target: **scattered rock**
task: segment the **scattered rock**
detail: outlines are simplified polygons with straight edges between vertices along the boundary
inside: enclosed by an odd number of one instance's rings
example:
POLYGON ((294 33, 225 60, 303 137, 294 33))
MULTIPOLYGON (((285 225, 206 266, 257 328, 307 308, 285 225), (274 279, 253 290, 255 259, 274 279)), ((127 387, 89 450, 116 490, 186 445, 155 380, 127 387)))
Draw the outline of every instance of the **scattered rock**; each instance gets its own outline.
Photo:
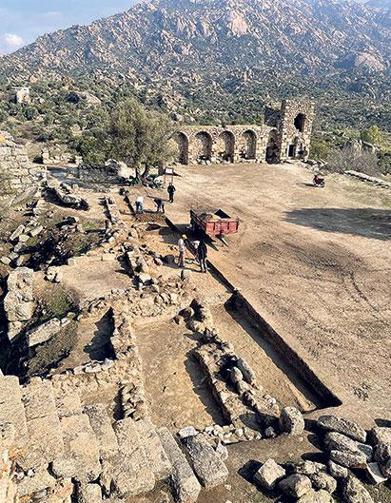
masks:
POLYGON ((195 436, 199 433, 198 432, 193 426, 189 426, 180 430, 178 433, 179 438, 182 440, 190 436, 195 436))
POLYGON ((365 469, 367 465, 367 459, 364 454, 359 453, 355 453, 344 451, 346 452, 333 450, 330 453, 331 460, 345 467, 350 468, 365 469))
POLYGON ((387 444, 391 444, 391 428, 385 427, 375 427, 371 430, 370 435, 370 439, 372 444, 376 446, 377 445, 381 443, 387 444))
POLYGON ((373 450, 371 446, 356 441, 340 433, 334 432, 328 432, 325 437, 325 444, 329 450, 334 450, 347 452, 358 453, 364 454, 367 460, 371 460, 373 454, 373 450))
POLYGON ((325 490, 330 494, 334 493, 337 487, 337 483, 335 479, 330 475, 324 472, 320 472, 315 474, 310 477, 314 489, 321 490, 321 489, 325 490))
POLYGON ((349 474, 348 468, 345 467, 338 464, 333 461, 330 460, 328 464, 330 474, 335 478, 339 479, 342 478, 347 478, 349 474))
POLYGON ((369 493, 358 479, 350 475, 348 478, 343 480, 343 494, 346 503, 374 503, 374 501, 369 493))
POLYGON ((333 503, 334 501, 332 497, 327 491, 323 490, 316 491, 312 489, 308 492, 298 500, 297 499, 298 503, 333 503))
POLYGON ((280 431, 288 433, 292 435, 300 435, 303 433, 305 425, 303 416, 299 410, 294 407, 286 407, 282 409, 279 421, 280 431))
POLYGON ((302 497, 312 489, 311 481, 307 476, 298 474, 293 474, 279 482, 278 486, 284 494, 298 499, 302 497))
POLYGON ((281 479, 286 475, 286 470, 276 463, 274 459, 269 458, 255 474, 253 479, 260 484, 264 488, 268 490, 273 489, 277 482, 281 479))
POLYGON ((318 418, 317 425, 321 428, 328 431, 334 431, 345 435, 351 438, 360 442, 366 442, 366 431, 360 426, 355 422, 338 417, 330 415, 325 415, 318 418))

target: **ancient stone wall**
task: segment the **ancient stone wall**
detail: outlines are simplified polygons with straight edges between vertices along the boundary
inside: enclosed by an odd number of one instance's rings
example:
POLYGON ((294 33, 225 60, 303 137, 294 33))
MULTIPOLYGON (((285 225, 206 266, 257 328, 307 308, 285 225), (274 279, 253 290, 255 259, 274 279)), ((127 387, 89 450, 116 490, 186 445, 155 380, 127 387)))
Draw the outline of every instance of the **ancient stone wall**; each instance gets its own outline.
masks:
POLYGON ((16 143, 10 134, 6 132, 0 131, 0 207, 9 205, 20 195, 25 193, 26 189, 37 187, 37 177, 40 170, 32 166, 29 161, 25 147, 16 143))
POLYGON ((266 109, 264 124, 260 125, 233 125, 225 127, 209 126, 192 126, 184 127, 173 136, 177 144, 177 162, 185 165, 198 163, 205 164, 223 162, 265 162, 274 163, 290 159, 306 159, 310 148, 312 126, 315 114, 315 108, 314 103, 303 100, 286 100, 282 102, 281 110, 266 109))
POLYGON ((233 125, 228 127, 204 126, 189 126, 184 128, 174 136, 178 146, 178 162, 185 164, 227 162, 260 162, 265 159, 268 140, 271 128, 267 126, 245 125, 233 125))

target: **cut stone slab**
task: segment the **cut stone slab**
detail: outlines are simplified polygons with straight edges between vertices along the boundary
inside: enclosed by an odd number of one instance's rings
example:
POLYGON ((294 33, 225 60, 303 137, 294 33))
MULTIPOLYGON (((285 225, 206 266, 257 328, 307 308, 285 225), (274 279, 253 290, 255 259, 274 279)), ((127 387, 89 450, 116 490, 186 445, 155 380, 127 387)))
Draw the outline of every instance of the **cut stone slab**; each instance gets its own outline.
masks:
POLYGON ((183 442, 185 446, 192 464, 195 473, 203 486, 207 488, 212 488, 222 484, 225 482, 229 474, 227 467, 206 439, 201 436, 193 436, 191 437, 187 437, 183 442))
POLYGON ((133 420, 129 418, 116 422, 114 428, 119 448, 119 453, 109 459, 104 459, 102 463, 102 478, 105 482, 105 488, 109 487, 114 487, 116 494, 121 498, 140 495, 151 491, 155 485, 155 478, 151 468, 148 463, 143 446, 133 420))
POLYGON ((374 501, 369 493, 360 481, 356 478, 350 475, 347 479, 343 480, 343 491, 344 501, 347 503, 374 503, 374 501))
POLYGON ((76 493, 76 501, 79 503, 103 503, 101 488, 98 484, 82 484, 78 486, 76 493))
POLYGON ((55 392, 57 412, 59 418, 67 417, 82 414, 82 409, 81 402, 79 394, 75 391, 62 391, 62 389, 56 389, 55 387, 55 392))
POLYGON ((293 474, 279 482, 278 486, 283 493, 294 498, 299 499, 307 493, 312 489, 311 481, 307 476, 299 474, 293 474))
POLYGON ((148 466, 151 468, 157 481, 166 480, 172 472, 172 466, 167 456, 154 426, 149 419, 145 419, 136 422, 135 425, 141 441, 144 448, 147 459, 148 466))
POLYGON ((107 458, 117 453, 119 449, 116 435, 112 426, 112 423, 103 404, 96 404, 85 407, 84 412, 89 416, 90 423, 98 442, 101 458, 107 458))
POLYGON ((175 439, 167 428, 162 428, 157 431, 167 456, 173 468, 171 479, 175 500, 181 503, 192 503, 197 501, 199 494, 201 490, 201 486, 185 456, 178 445, 175 439))
POLYGON ((334 431, 345 435, 357 441, 365 443, 367 434, 365 430, 355 422, 341 418, 336 416, 329 415, 325 415, 318 418, 317 425, 321 428, 328 431, 334 431))
POLYGON ((297 408, 293 407, 286 407, 282 409, 279 421, 280 430, 289 434, 294 435, 300 435, 303 433, 305 426, 304 419, 302 414, 297 408))
POLYGON ((281 479, 286 475, 285 469, 276 463, 274 459, 269 458, 255 474, 254 477, 255 481, 259 483, 262 487, 268 490, 273 489, 277 482, 281 479))
POLYGON ((364 454, 359 453, 355 453, 344 451, 340 451, 332 450, 330 453, 330 459, 336 463, 341 465, 347 468, 365 469, 367 465, 367 459, 364 454))
POLYGON ((22 446, 28 435, 27 425, 24 407, 22 401, 22 393, 18 377, 14 376, 4 376, 0 378, 0 423, 10 423, 14 425, 15 431, 15 444, 18 446, 22 446))
POLYGON ((358 442, 342 434, 335 432, 328 432, 325 437, 325 444, 329 450, 334 450, 347 452, 358 453, 364 454, 368 461, 372 460, 373 452, 373 448, 369 445, 358 442))
POLYGON ((35 473, 33 477, 24 477, 21 481, 17 483, 17 495, 21 498, 45 491, 52 488, 56 485, 56 479, 50 475, 46 469, 41 469, 35 473))
POLYGON ((386 482, 388 479, 384 476, 378 463, 368 463, 367 469, 367 473, 368 477, 372 484, 380 484, 386 482))
POLYGON ((48 321, 33 329, 26 334, 26 338, 28 347, 33 347, 40 344, 46 342, 56 335, 61 331, 62 327, 61 321, 57 319, 53 319, 48 321))
POLYGON ((178 436, 181 440, 186 438, 190 436, 195 436, 199 433, 198 432, 193 426, 189 426, 184 428, 183 428, 178 432, 178 436))
POLYGON ((87 414, 81 414, 62 418, 61 417, 60 421, 65 447, 65 455, 54 461, 52 466, 54 474, 66 478, 73 478, 83 483, 91 482, 97 479, 101 472, 101 468, 99 454, 99 448, 87 414))

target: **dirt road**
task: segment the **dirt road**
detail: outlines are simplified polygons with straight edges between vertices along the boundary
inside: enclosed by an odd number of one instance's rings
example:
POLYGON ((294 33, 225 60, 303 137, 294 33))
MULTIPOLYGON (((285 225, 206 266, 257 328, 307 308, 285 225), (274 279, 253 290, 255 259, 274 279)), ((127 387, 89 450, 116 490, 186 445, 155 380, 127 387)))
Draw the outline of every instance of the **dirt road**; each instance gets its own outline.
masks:
POLYGON ((309 186, 312 174, 302 166, 290 165, 273 166, 265 165, 220 165, 188 167, 180 170, 182 177, 175 180, 177 191, 176 203, 168 208, 168 215, 178 224, 189 224, 188 212, 190 207, 222 209, 241 219, 240 233, 229 239, 229 248, 219 246, 218 250, 210 249, 210 257, 235 286, 240 288, 279 333, 300 343, 309 355, 333 380, 344 387, 352 401, 353 408, 360 405, 366 408, 374 419, 391 419, 390 370, 391 340, 391 245, 391 194, 384 189, 369 186, 361 182, 337 175, 328 177, 326 189, 317 189, 309 186))

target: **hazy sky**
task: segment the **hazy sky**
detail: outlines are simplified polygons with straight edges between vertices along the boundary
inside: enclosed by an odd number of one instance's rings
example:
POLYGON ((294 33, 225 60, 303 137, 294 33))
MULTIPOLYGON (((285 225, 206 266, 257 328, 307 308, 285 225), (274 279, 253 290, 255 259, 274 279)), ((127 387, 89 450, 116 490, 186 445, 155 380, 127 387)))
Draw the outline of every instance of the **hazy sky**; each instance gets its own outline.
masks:
POLYGON ((0 0, 0 54, 12 52, 36 39, 39 35, 77 24, 86 24, 96 19, 127 10, 134 4, 136 0, 0 0))

